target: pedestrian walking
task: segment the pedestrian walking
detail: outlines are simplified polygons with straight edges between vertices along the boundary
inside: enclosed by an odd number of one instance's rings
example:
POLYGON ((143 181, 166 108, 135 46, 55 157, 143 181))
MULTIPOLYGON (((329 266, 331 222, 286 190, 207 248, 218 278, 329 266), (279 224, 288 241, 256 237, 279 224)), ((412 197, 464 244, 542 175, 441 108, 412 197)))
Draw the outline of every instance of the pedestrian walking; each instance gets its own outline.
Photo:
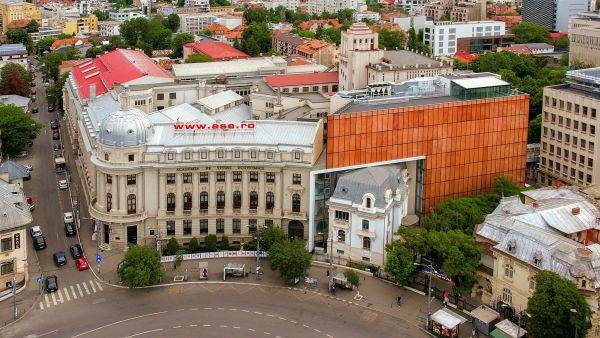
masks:
POLYGON ((476 328, 474 327, 472 330, 470 338, 473 338, 478 337, 478 333, 476 328))
POLYGON ((402 298, 401 296, 397 296, 396 301, 397 305, 400 306, 401 304, 402 298))
POLYGON ((449 301, 449 295, 448 291, 444 291, 443 296, 444 300, 443 301, 444 306, 447 306, 449 301))

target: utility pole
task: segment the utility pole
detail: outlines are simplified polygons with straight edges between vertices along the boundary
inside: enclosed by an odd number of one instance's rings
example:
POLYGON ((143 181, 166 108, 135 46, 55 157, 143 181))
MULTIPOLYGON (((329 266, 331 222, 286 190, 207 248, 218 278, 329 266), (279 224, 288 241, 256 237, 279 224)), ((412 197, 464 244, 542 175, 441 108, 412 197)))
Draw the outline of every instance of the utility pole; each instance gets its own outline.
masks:
POLYGON ((427 303, 428 301, 427 312, 427 330, 429 330, 431 319, 430 320, 431 314, 431 301, 432 277, 433 267, 431 263, 432 262, 429 262, 429 266, 430 270, 429 272, 428 291, 428 298, 427 303))
POLYGON ((257 242, 256 261, 256 279, 257 281, 260 280, 260 228, 258 228, 257 231, 257 242))
POLYGON ((14 319, 16 320, 18 316, 18 309, 16 303, 16 279, 17 278, 13 277, 12 284, 13 303, 14 315, 14 319))
POLYGON ((328 278, 329 292, 331 292, 333 288, 333 236, 329 234, 329 228, 328 230, 328 237, 330 237, 327 242, 330 242, 329 255, 329 274, 328 278))

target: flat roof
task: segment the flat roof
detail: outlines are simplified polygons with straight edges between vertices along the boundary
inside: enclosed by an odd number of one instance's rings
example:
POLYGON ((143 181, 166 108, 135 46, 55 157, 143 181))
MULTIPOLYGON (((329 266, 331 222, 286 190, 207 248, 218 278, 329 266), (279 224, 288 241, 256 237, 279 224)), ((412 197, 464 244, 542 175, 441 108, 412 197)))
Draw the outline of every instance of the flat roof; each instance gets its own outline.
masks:
POLYGON ((258 58, 239 59, 227 61, 221 61, 200 63, 184 64, 173 64, 173 72, 175 76, 179 78, 184 77, 206 77, 222 75, 233 75, 245 73, 257 72, 262 69, 265 70, 269 69, 273 70, 285 68, 286 63, 284 59, 280 57, 256 57, 258 58))
POLYGON ((272 87, 286 87, 291 86, 310 85, 325 84, 334 83, 338 83, 339 79, 338 72, 320 72, 318 73, 309 73, 273 75, 265 77, 264 79, 267 84, 272 87))
POLYGON ((440 97, 414 98, 407 101, 400 100, 400 97, 390 97, 384 100, 379 104, 372 100, 369 102, 359 102, 355 103, 343 111, 338 111, 337 114, 344 113, 351 113, 356 112, 371 111, 394 108, 416 106, 437 104, 462 101, 452 96, 442 96, 440 97))
POLYGON ((421 65, 431 64, 437 66, 441 63, 433 59, 424 55, 407 50, 389 50, 384 52, 384 58, 388 59, 392 65, 412 65, 423 64, 421 65))
POLYGON ((458 79, 453 79, 452 81, 462 87, 466 89, 471 89, 488 87, 497 86, 506 86, 510 84, 496 77, 492 76, 487 76, 485 77, 466 78, 458 79))

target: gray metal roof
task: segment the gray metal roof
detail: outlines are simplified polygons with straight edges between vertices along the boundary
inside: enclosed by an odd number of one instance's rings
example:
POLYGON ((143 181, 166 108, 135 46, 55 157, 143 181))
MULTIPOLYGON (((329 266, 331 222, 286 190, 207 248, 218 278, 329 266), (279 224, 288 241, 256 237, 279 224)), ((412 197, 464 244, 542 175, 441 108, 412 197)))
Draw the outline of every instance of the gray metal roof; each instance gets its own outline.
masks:
POLYGON ((2 44, 4 45, 0 45, 0 55, 6 55, 23 54, 27 54, 27 52, 26 47, 22 44, 2 44))
POLYGON ((19 186, 15 184, 10 184, 0 179, 0 232, 8 231, 14 229, 24 226, 32 222, 32 216, 28 205, 25 200, 25 195, 19 186))
POLYGON ((404 163, 399 165, 388 165, 371 167, 355 170, 342 174, 339 178, 332 198, 351 201, 354 204, 362 204, 364 194, 373 194, 374 198, 374 207, 384 209, 387 204, 385 196, 387 191, 390 189, 393 195, 400 184, 401 170, 407 168, 404 163))
POLYGON ((29 171, 24 166, 9 160, 7 160, 0 164, 0 173, 9 173, 9 181, 17 179, 22 179, 30 176, 29 171))
POLYGON ((19 95, 10 94, 8 95, 0 95, 0 103, 9 105, 11 104, 21 108, 25 109, 29 106, 30 100, 30 98, 21 96, 19 95))

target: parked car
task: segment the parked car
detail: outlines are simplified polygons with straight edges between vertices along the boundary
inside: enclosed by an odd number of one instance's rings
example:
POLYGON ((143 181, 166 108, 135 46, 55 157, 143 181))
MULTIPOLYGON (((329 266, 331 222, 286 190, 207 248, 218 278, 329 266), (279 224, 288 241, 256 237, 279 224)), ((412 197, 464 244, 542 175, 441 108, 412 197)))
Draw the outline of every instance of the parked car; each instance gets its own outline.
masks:
POLYGON ((50 122, 51 129, 58 129, 60 125, 60 121, 57 119, 52 119, 50 122))
POLYGON ((28 171, 32 171, 33 170, 33 166, 31 165, 24 165, 24 166, 28 171))
POLYGON ((23 158, 28 156, 28 152, 26 151, 22 151, 16 154, 15 155, 16 158, 23 158))
POLYGON ((52 139, 55 140, 60 140, 60 132, 58 130, 54 130, 52 134, 52 139))
POLYGON ((28 196, 26 196, 26 202, 29 206, 30 211, 33 211, 35 207, 35 205, 32 197, 28 196))
POLYGON ((81 271, 89 269, 89 266, 86 257, 82 257, 76 260, 76 266, 79 272, 80 271, 81 271))
POLYGON ((54 144, 53 146, 53 150, 56 151, 62 150, 63 148, 61 144, 59 142, 58 144, 54 144))
POLYGON ((32 238, 39 236, 42 236, 43 234, 40 226, 34 226, 30 228, 30 234, 32 238))
POLYGON ((74 219, 73 214, 72 212, 65 212, 63 216, 64 223, 66 224, 73 223, 74 219))
POLYGON ((70 251, 73 259, 77 260, 78 259, 82 257, 83 257, 83 251, 80 245, 79 244, 75 244, 70 246, 70 251))
POLYGON ((46 248, 47 247, 44 235, 34 236, 33 239, 34 249, 37 250, 41 250, 46 248))
POLYGON ((57 278, 55 275, 51 275, 51 276, 46 277, 44 284, 46 292, 50 293, 52 292, 56 292, 58 289, 58 283, 57 278))
POLYGON ((76 227, 74 223, 69 223, 64 225, 65 234, 68 238, 69 237, 76 235, 76 227))
POLYGON ((55 108, 54 109, 54 105, 48 105, 48 112, 53 112, 55 108))
POLYGON ((65 253, 62 251, 58 251, 53 254, 53 259, 57 267, 59 267, 67 264, 67 261, 65 253))
POLYGON ((60 180, 58 183, 58 185, 59 189, 64 190, 64 189, 68 189, 69 185, 68 181, 66 180, 60 180))

